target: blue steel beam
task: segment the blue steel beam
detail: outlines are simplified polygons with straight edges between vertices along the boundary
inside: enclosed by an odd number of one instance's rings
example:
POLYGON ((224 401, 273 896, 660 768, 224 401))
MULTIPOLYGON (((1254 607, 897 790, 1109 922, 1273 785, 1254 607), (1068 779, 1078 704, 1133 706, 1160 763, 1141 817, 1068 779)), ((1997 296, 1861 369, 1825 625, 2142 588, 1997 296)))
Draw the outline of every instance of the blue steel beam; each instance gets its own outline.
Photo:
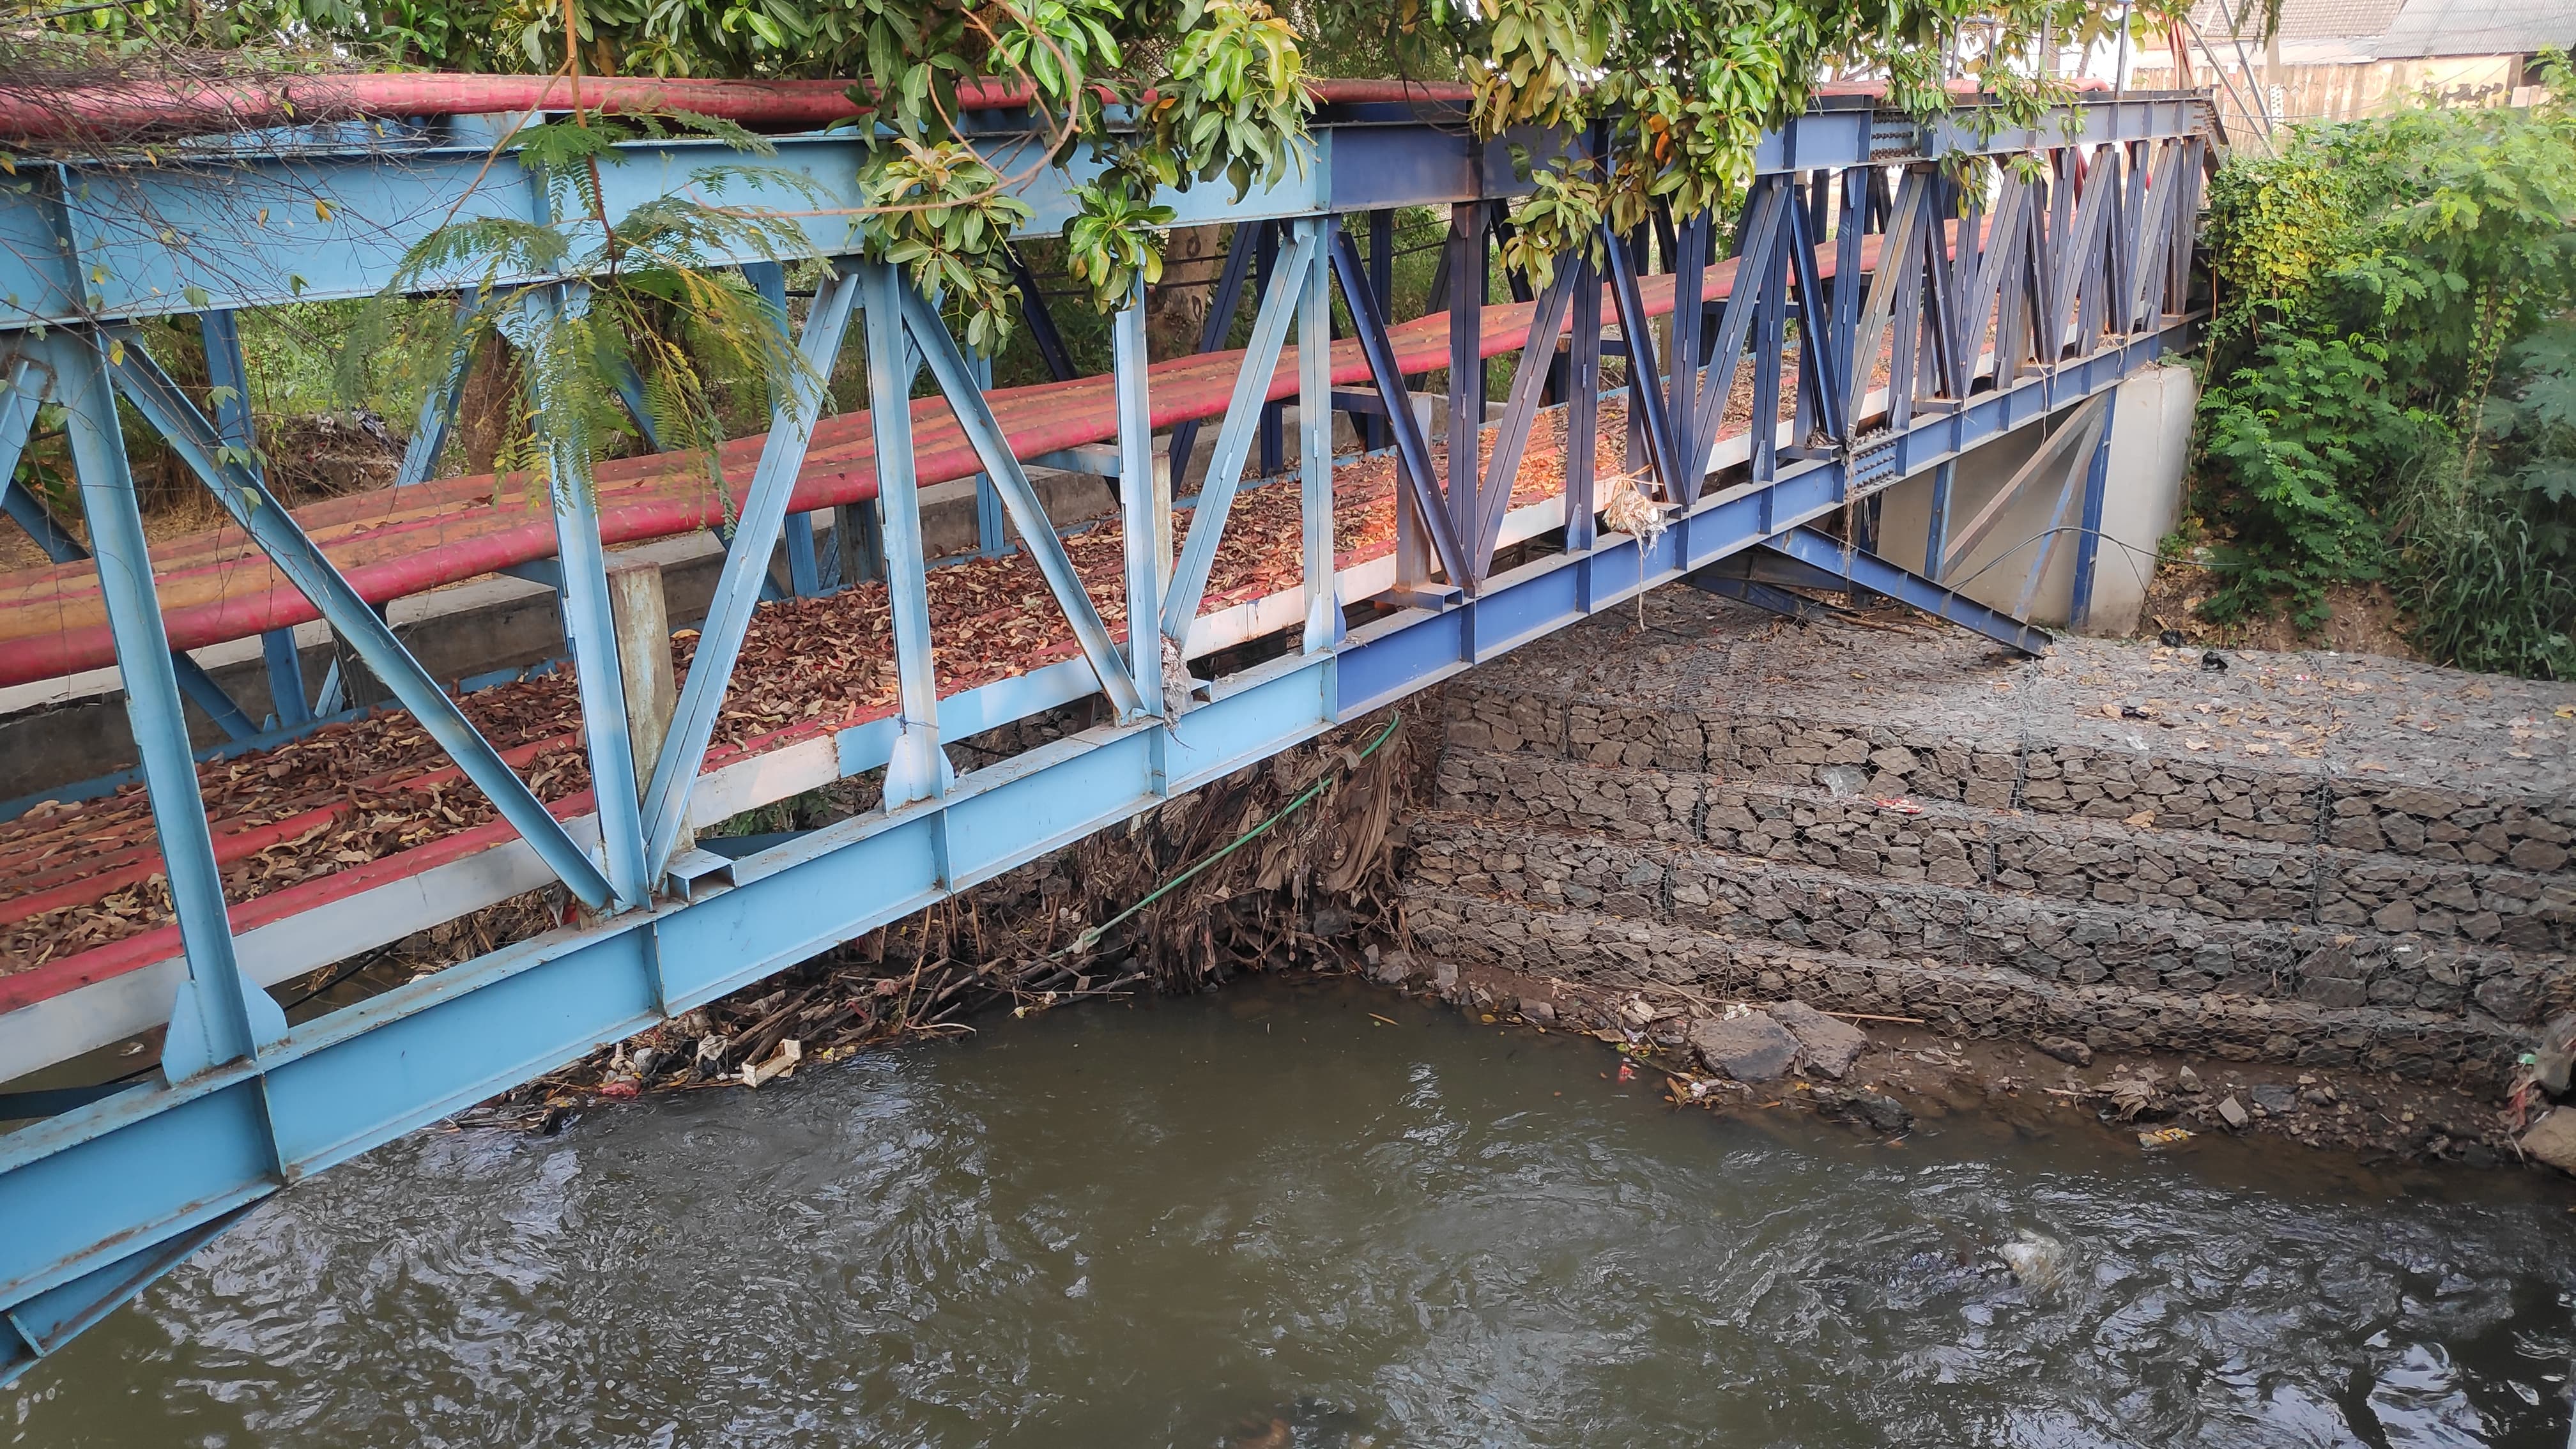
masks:
POLYGON ((1764 547, 1847 580, 1852 587, 1886 595, 1933 616, 1951 622, 2036 658, 2050 643, 2046 632, 1926 579, 1884 559, 1809 528, 1799 527, 1762 542, 1764 547))
MULTIPOLYGON (((65 197, 0 197, 0 329, 372 296, 395 277, 412 245, 444 224, 500 217, 523 220, 533 172, 513 150, 497 157, 482 142, 288 150, 138 165, 67 166, 70 224, 59 232, 44 210, 65 197)), ((1517 194, 1507 141, 1484 145, 1441 123, 1373 120, 1347 126, 1321 125, 1311 161, 1236 201, 1225 187, 1158 193, 1180 227, 1390 206, 1425 206, 1517 194)), ((776 157, 746 175, 723 142, 678 139, 627 143, 602 171, 603 204, 611 221, 687 187, 706 168, 734 166, 724 198, 729 205, 796 218, 817 255, 853 248, 872 203, 858 188, 868 143, 843 131, 775 137, 776 157), (763 173, 803 174, 796 184, 763 173)), ((2207 125, 2197 97, 2139 97, 2054 108, 2036 126, 1976 135, 1984 108, 1964 105, 1898 155, 1875 132, 1869 107, 1815 109, 1766 136, 1757 146, 1757 172, 1975 155, 2188 134, 2207 125)), ((1029 234, 1054 233, 1077 214, 1079 190, 1099 178, 1099 161, 1077 155, 1013 188, 1032 209, 1029 234)), ((1024 132, 977 138, 1002 173, 1026 172, 1024 132)), ((427 281, 427 290, 452 290, 486 280, 473 263, 427 281)), ((715 246, 706 262, 740 264, 771 260, 755 249, 715 246)), ((567 223, 576 255, 598 244, 596 222, 567 223)), ((512 272, 488 280, 512 289, 557 278, 512 272)))
POLYGON ((392 632, 383 619, 352 588, 259 477, 222 456, 211 426, 143 350, 139 337, 122 327, 109 329, 100 342, 111 350, 118 389, 200 479, 234 521, 323 616, 380 681, 386 685, 576 896, 595 909, 609 905, 612 891, 599 869, 392 632))
POLYGON ((173 1007, 161 1059, 164 1075, 174 1081, 195 1077, 220 1064, 247 1059, 284 1034, 284 1018, 274 1002, 246 980, 236 963, 223 890, 151 570, 151 563, 109 376, 110 354, 135 350, 100 337, 61 329, 41 342, 65 417, 79 490, 95 547, 98 576, 122 674, 129 724, 143 771, 166 881, 189 969, 173 1007))
POLYGON ((910 284, 890 264, 868 263, 856 269, 864 289, 872 424, 887 575, 888 602, 898 687, 900 732, 883 779, 884 805, 889 811, 942 796, 953 780, 953 767, 942 749, 938 719, 938 699, 908 393, 910 374, 902 294, 910 284))
MULTIPOLYGON (((799 342, 799 364, 783 399, 778 399, 760 458, 729 544, 686 682, 647 787, 643 809, 648 875, 658 877, 685 826, 689 801, 763 583, 767 580, 769 556, 786 522, 788 507, 860 284, 845 266, 822 280, 799 342)), ((904 357, 899 342, 891 354, 872 354, 871 375, 903 369, 875 364, 877 356, 904 357)), ((880 447, 891 428, 880 413, 880 447)), ((897 410, 908 424, 908 405, 898 400, 897 410)))
POLYGON ((985 474, 1020 530, 1022 545, 1041 573, 1105 692, 1123 718, 1142 713, 1142 704, 1115 644, 1069 558, 1051 520, 983 394, 983 379, 964 357, 931 306, 910 286, 899 290, 903 322, 985 469, 985 474))
POLYGON ((1686 576, 1684 581, 1702 591, 1739 601, 1778 615, 1803 622, 1814 622, 1833 618, 1842 612, 1829 605, 1771 584, 1752 579, 1722 575, 1703 570, 1686 576))
MULTIPOLYGON (((1624 534, 1595 549, 1541 557, 1496 578, 1482 595, 1445 611, 1404 611, 1357 630, 1334 654, 1284 657, 1239 676, 1180 733, 1153 726, 1100 727, 965 777, 942 799, 833 826, 738 865, 735 887, 502 949, 293 1029, 257 1063, 218 1068, 188 1083, 127 1091, 0 1140, 0 1306, 20 1304, 275 1191, 279 1183, 343 1161, 575 1057, 848 940, 1353 717, 1767 538, 1770 514, 1794 526, 1839 510, 1849 493, 1846 464, 1819 460, 1793 466, 1767 488, 1729 489, 1706 500, 1650 546, 1624 534)), ((1944 454, 2112 385, 2189 331, 2180 321, 1917 425, 1923 446, 1944 454)), ((1904 598, 1911 575, 1858 555, 1866 586, 1904 598)), ((1822 540, 1834 568, 1843 566, 1841 545, 1822 540)))
MULTIPOLYGON (((1243 226, 1237 226, 1206 315, 1202 320, 1197 352, 1203 354, 1221 349, 1238 313, 1243 292, 1258 248, 1247 243, 1243 226)), ((1169 451, 1171 473, 1176 487, 1184 482, 1203 422, 1193 418, 1174 425, 1169 451)), ((1268 223, 1245 223, 1266 234, 1268 223)))

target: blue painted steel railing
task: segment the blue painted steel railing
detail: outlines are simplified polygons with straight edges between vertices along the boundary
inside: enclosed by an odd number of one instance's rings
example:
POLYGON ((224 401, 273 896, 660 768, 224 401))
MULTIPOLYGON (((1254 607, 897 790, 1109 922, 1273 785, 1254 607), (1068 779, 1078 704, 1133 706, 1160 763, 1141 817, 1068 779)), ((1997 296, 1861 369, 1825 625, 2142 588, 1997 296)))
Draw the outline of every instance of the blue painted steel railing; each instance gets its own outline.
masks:
MULTIPOLYGON (((1178 221, 1278 222, 1248 351, 1178 558, 1153 455, 1141 300, 1114 318, 1116 453, 1128 612, 1187 653, 1208 647, 1198 606, 1265 416, 1269 378, 1295 323, 1305 562, 1296 650, 1222 679, 1176 729, 1158 641, 1122 647, 1103 625, 957 347, 889 267, 844 256, 849 217, 810 219, 825 275, 802 324, 803 380, 779 401, 671 729, 649 772, 633 770, 596 525, 575 486, 557 486, 561 595, 600 813, 571 827, 551 817, 149 357, 125 318, 373 292, 432 217, 525 206, 515 160, 430 140, 411 153, 336 152, 97 173, 60 165, 0 203, 0 344, 13 354, 0 432, 39 395, 63 404, 186 953, 158 1080, 73 1108, 0 1140, 0 1378, 19 1371, 284 1184, 911 912, 1602 608, 1756 546, 2032 650, 2038 634, 1936 581, 1964 545, 1938 525, 1922 575, 1813 527, 1986 440, 2096 398, 2185 336, 2190 235, 2206 148, 2206 107, 2187 96, 2076 105, 2039 132, 1982 138, 1849 105, 1819 109, 1774 136, 1736 226, 1736 282, 1725 300, 1692 306, 1717 247, 1714 217, 1667 223, 1661 248, 1685 299, 1659 342, 1630 239, 1605 234, 1606 278, 1571 260, 1538 298, 1486 466, 1441 477, 1386 325, 1388 208, 1450 206, 1451 458, 1475 459, 1483 404, 1479 278, 1511 172, 1500 152, 1393 109, 1323 128, 1309 166, 1232 207, 1194 190, 1178 221), (583 926, 506 948, 291 1028, 236 959, 113 397, 135 406, 594 913, 583 926), (675 860, 736 655, 758 604, 828 377, 855 312, 867 330, 879 495, 870 513, 892 608, 899 717, 843 732, 836 773, 885 768, 882 809, 705 872, 675 860), (950 403, 1080 646, 1080 657, 948 702, 937 697, 907 398, 918 356, 950 403), (1384 432, 1399 463, 1398 542, 1387 611, 1349 628, 1332 557, 1331 419, 1339 406, 1384 432), (1627 362, 1640 477, 1670 514, 1654 539, 1596 531, 1604 281, 1627 362), (1550 396, 1568 419, 1560 548, 1503 565, 1511 492, 1550 396), (944 734, 981 730, 1093 693, 1111 706, 1104 724, 960 777, 940 747, 944 734), (1944 157, 2042 150, 2049 180, 2013 176, 1962 207, 1944 157), (1336 281, 1371 371, 1374 395, 1334 394, 1326 356, 1336 281), (1749 365, 1758 420, 1739 460, 1713 470, 1730 395, 1749 365), (1790 375, 1799 393, 1787 439, 1771 424, 1790 375)), ((714 153, 653 142, 607 173, 612 213, 661 194, 714 153)), ((782 139, 781 162, 846 194, 854 144, 828 136, 782 139)), ((1044 172, 1027 187, 1042 226, 1060 223, 1076 172, 1044 172)), ((2099 528, 2100 444, 2066 495, 2099 528)), ((444 433, 462 371, 424 406, 423 433, 444 433)), ((526 293, 537 307, 580 305, 568 285, 526 293)))

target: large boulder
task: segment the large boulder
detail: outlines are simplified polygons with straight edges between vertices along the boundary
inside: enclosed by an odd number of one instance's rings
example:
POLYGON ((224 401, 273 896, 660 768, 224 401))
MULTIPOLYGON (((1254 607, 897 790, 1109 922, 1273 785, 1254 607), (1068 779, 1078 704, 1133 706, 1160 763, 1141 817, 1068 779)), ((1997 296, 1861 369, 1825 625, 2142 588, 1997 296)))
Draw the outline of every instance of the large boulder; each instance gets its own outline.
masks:
POLYGON ((1869 1038, 1861 1028, 1824 1013, 1799 1000, 1794 999, 1769 1007, 1766 1014, 1786 1028, 1797 1040, 1811 1069, 1837 1081, 1843 1078, 1855 1058, 1868 1046, 1869 1038))
POLYGON ((1722 1072, 1736 1080, 1751 1083, 1776 1081, 1787 1074, 1798 1056, 1799 1040, 1784 1026, 1765 1013, 1755 1012, 1734 1018, 1705 1020, 1693 1024, 1689 1033, 1690 1044, 1707 1067, 1722 1072))
POLYGON ((2576 1108, 2561 1107, 2550 1112, 2530 1128, 2521 1139, 2521 1148, 2531 1158, 2576 1175, 2576 1108))

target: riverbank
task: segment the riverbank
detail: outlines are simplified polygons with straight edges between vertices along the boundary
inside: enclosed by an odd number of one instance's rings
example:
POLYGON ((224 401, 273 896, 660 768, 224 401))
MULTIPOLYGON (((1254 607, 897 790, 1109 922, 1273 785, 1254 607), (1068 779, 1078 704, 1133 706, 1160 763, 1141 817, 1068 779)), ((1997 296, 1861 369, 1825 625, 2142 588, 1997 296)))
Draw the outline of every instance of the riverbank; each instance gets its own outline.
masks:
POLYGON ((2513 1168, 2525 1163, 2515 1126, 2489 1097, 2465 1088, 2376 1073, 2143 1053, 2096 1053, 2071 1039, 2049 1038, 2046 1045, 1965 1036, 1886 1016, 1827 1013, 1851 1034, 1824 1054, 1835 1070, 1819 1070, 1816 1054, 1793 1047, 1767 1068, 1757 1053, 1746 1057, 1768 1080, 1739 1080, 1698 1048, 1713 1026, 1782 1014, 1778 1005, 1723 1000, 1685 988, 1650 986, 1622 993, 1480 965, 1418 962, 1406 953, 1388 950, 1370 970, 1374 982, 1409 996, 1441 1002, 1482 1022, 1589 1036, 1606 1044, 1605 1069, 1661 1074, 1675 1104, 1749 1120, 1784 1111, 1813 1113, 1849 1124, 1853 1131, 1898 1144, 1920 1124, 1980 1115, 2013 1122, 2073 1116, 2135 1134, 2141 1151, 2170 1154, 2204 1135, 2275 1139, 2358 1155, 2367 1164, 2513 1168))

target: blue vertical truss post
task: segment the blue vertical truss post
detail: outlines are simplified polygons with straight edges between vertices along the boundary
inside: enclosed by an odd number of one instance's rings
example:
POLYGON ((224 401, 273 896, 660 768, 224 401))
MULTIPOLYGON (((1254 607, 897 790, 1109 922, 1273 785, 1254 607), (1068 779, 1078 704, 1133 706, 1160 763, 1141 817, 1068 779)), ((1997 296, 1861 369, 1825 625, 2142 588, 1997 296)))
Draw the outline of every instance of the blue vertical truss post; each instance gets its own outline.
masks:
MULTIPOLYGON (((572 657, 606 871, 614 907, 627 910, 643 903, 651 893, 623 679, 609 600, 604 547, 586 463, 560 444, 549 450, 550 493, 558 543, 560 612, 564 636, 572 657)), ((571 302, 562 288, 524 292, 518 304, 529 325, 542 327, 571 302)), ((538 411, 548 413, 565 405, 542 374, 530 381, 538 411)))
MULTIPOLYGON (((999 558, 1012 551, 1007 529, 1007 511, 1003 497, 992 474, 988 470, 974 476, 977 524, 977 557, 999 558)), ((978 353, 967 359, 973 384, 980 391, 989 390, 992 384, 992 367, 990 358, 978 353)))
MULTIPOLYGON (((1368 253, 1364 279, 1369 296, 1380 319, 1391 319, 1393 303, 1393 268, 1395 257, 1393 209, 1378 209, 1368 213, 1368 253)), ((1365 421, 1365 441, 1367 449, 1376 450, 1390 446, 1393 440, 1391 421, 1372 415, 1365 421)), ((1344 285, 1346 295, 1350 285, 1346 278, 1344 285)), ((1350 309, 1356 317, 1357 307, 1351 304, 1350 309)))
MULTIPOLYGON (((6 395, 0 395, 0 506, 54 564, 90 559, 90 551, 65 531, 37 497, 14 482, 14 474, 37 412, 47 395, 46 370, 22 355, 11 360, 6 395)), ((258 728, 210 675, 183 651, 172 650, 171 660, 179 690, 232 740, 248 739, 259 733, 258 728)))
POLYGON ((118 389, 203 483, 231 518, 327 622, 582 902, 597 910, 610 903, 610 885, 599 869, 363 598, 303 531, 262 478, 225 458, 212 427, 143 349, 140 337, 128 325, 109 329, 111 369, 118 389))
POLYGON ((1597 542, 1597 465, 1601 338, 1601 287, 1588 258, 1579 250, 1563 264, 1571 273, 1571 334, 1566 378, 1567 434, 1564 451, 1565 549, 1571 553, 1589 552, 1597 542))
MULTIPOLYGON (((1864 281, 1862 258, 1870 179, 1878 173, 1872 168, 1853 167, 1841 174, 1840 199, 1835 223, 1836 273, 1830 288, 1833 350, 1851 381, 1847 394, 1865 394, 1876 363, 1876 346, 1864 355, 1855 346, 1864 281)), ((1881 270, 1900 267, 1903 257, 1883 236, 1878 265, 1881 270)), ((1857 405, 1845 405, 1842 413, 1855 429, 1861 412, 1857 405)), ((1891 370, 1890 388, 1893 393, 1900 383, 1891 370)))
POLYGON ((1481 431, 1484 419, 1484 373, 1481 350, 1481 320, 1485 205, 1480 201, 1453 204, 1443 250, 1452 280, 1447 307, 1449 354, 1448 437, 1445 491, 1452 531, 1462 539, 1472 537, 1477 529, 1476 507, 1479 493, 1481 431))
MULTIPOLYGON (((1273 401, 1263 404, 1259 429, 1259 475, 1274 476, 1284 468, 1284 403, 1273 401)), ((1283 227, 1275 223, 1262 228, 1255 251, 1255 281, 1259 294, 1266 295, 1278 263, 1283 227)))
POLYGON ((884 775, 883 806, 890 811, 943 794, 953 779, 953 769, 940 745, 937 686, 908 396, 911 371, 902 317, 904 281, 891 264, 864 263, 858 269, 864 293, 869 383, 889 600, 899 698, 899 732, 884 775))
MULTIPOLYGON (((701 631, 699 644, 646 791, 644 814, 649 876, 659 876, 686 824, 689 800, 767 572, 770 550, 785 526, 794 488, 861 283, 847 270, 831 270, 820 283, 799 340, 800 365, 782 397, 775 399, 769 430, 701 631)), ((890 435, 900 430, 902 466, 910 468, 908 382, 911 370, 897 316, 888 313, 889 352, 870 354, 870 377, 892 377, 894 416, 875 415, 881 471, 890 435)))
POLYGON ((2117 386, 2103 394, 2100 436, 2089 458, 2084 481, 2070 605, 2070 629, 2083 633, 2091 624, 2102 524, 2106 498, 2108 462, 2116 424, 2117 386))
POLYGON ((188 973, 179 988, 162 1054, 163 1073, 172 1082, 193 1078, 223 1063, 247 1059, 286 1034, 279 1007, 239 971, 214 849, 159 605, 107 361, 129 345, 91 332, 53 333, 43 342, 58 398, 66 410, 68 436, 126 696, 127 714, 141 765, 188 973))
POLYGON ((1340 644, 1343 634, 1339 595, 1332 481, 1334 416, 1331 403, 1331 242, 1335 221, 1329 215, 1293 224, 1307 259, 1300 285, 1297 325, 1300 430, 1301 546, 1306 618, 1301 644, 1304 653, 1320 653, 1340 644))
MULTIPOLYGON (((1777 478, 1779 452, 1777 443, 1783 354, 1786 344, 1788 258, 1780 254, 1794 244, 1780 234, 1790 233, 1789 218, 1799 203, 1785 181, 1775 183, 1784 200, 1778 228, 1779 244, 1759 268, 1758 305, 1752 317, 1752 355, 1754 371, 1750 420, 1750 474, 1755 483, 1769 483, 1777 478)), ((1741 266, 1736 279, 1740 291, 1746 271, 1754 268, 1741 266)))
MULTIPOLYGON (((215 424, 225 446, 247 467, 259 468, 255 458, 256 438, 249 402, 247 369, 235 313, 211 309, 199 316, 215 424)), ((306 725, 312 717, 306 696, 301 663, 292 627, 267 630, 260 637, 276 726, 292 730, 306 725)))
POLYGON ((1117 422, 1129 665, 1141 706, 1150 713, 1164 710, 1160 618, 1161 588, 1171 566, 1162 541, 1169 534, 1169 493, 1156 485, 1149 392, 1149 353, 1144 296, 1141 281, 1112 320, 1113 383, 1117 422))
MULTIPOLYGON (((1711 216, 1705 209, 1683 220, 1676 235, 1672 270, 1675 279, 1670 326, 1669 387, 1665 412, 1674 420, 1680 452, 1686 465, 1690 461, 1689 434, 1696 403, 1696 386, 1703 364, 1706 309, 1703 303, 1711 216)), ((1685 474, 1682 501, 1695 500, 1697 491, 1685 474)))

